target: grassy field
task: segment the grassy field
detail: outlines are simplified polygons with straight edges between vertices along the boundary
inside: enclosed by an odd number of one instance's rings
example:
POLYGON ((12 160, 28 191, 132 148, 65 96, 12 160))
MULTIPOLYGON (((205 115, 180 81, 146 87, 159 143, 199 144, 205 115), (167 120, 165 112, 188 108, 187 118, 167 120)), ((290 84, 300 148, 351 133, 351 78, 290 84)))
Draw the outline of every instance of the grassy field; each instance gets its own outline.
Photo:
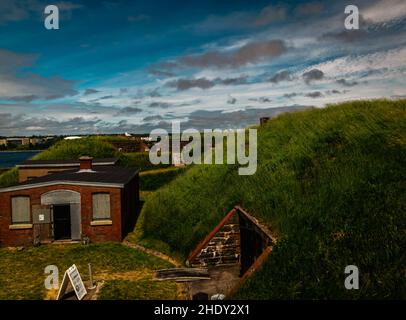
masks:
POLYGON ((237 294, 234 298, 263 299, 311 299, 406 298, 405 266, 406 230, 406 121, 406 100, 393 101, 378 100, 345 103, 324 108, 280 115, 258 130, 258 170, 254 176, 237 176, 238 165, 202 165, 189 168, 187 172, 148 197, 136 228, 136 234, 141 243, 183 257, 202 239, 235 204, 240 204, 251 213, 271 226, 280 239, 273 252, 259 271, 237 294), (345 277, 344 268, 351 264, 357 265, 361 273, 360 290, 346 290, 343 284, 345 277))
POLYGON ((72 264, 76 264, 84 281, 88 281, 88 263, 92 263, 93 272, 95 280, 102 280, 106 281, 100 293, 100 298, 107 299, 175 299, 177 292, 176 284, 171 282, 159 282, 152 280, 153 270, 171 267, 170 263, 132 248, 126 247, 120 244, 108 243, 104 244, 93 244, 85 246, 80 244, 60 245, 49 245, 37 247, 27 247, 20 251, 15 248, 0 248, 0 300, 19 299, 43 299, 50 296, 44 286, 45 275, 44 268, 48 265, 56 265, 59 269, 59 281, 62 281, 63 272, 72 264))

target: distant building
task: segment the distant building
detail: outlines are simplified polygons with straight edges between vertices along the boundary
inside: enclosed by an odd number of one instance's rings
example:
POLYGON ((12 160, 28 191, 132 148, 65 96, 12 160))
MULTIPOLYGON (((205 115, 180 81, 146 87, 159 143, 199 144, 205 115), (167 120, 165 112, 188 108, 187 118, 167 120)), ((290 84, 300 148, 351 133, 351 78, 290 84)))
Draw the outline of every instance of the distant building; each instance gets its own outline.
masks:
POLYGON ((114 166, 94 166, 91 157, 81 157, 79 168, 55 173, 32 179, 14 186, 0 189, 0 246, 16 246, 65 240, 79 240, 88 239, 93 242, 112 241, 122 241, 126 234, 132 230, 138 217, 139 191, 139 183, 138 170, 134 168, 125 168, 114 166))
POLYGON ((69 137, 65 137, 64 140, 75 140, 80 139, 83 137, 77 136, 67 136, 69 137))
POLYGON ((0 139, 0 146, 7 146, 7 139, 0 139))
POLYGON ((7 145, 10 146, 10 145, 14 146, 25 145, 29 145, 30 141, 30 139, 28 138, 7 138, 7 145))

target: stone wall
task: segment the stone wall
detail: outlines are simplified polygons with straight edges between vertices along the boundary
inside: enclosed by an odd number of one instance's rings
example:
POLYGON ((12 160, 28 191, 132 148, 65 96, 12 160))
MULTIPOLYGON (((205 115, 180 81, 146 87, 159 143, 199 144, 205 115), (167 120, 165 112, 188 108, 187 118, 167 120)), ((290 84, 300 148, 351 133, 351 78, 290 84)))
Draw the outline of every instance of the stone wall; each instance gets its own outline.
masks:
POLYGON ((236 264, 240 262, 240 240, 239 221, 238 214, 234 214, 215 234, 210 240, 207 245, 203 247, 197 255, 189 262, 192 267, 202 267, 232 264, 236 264))

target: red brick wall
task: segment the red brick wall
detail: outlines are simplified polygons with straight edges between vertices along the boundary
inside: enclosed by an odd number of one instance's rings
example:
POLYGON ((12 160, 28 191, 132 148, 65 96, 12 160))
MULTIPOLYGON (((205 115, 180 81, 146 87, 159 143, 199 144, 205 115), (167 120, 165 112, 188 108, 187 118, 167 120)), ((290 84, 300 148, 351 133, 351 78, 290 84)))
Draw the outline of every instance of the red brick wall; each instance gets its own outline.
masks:
POLYGON ((30 196, 31 205, 40 204, 42 194, 50 191, 59 189, 76 191, 81 194, 82 236, 88 236, 92 242, 111 241, 122 241, 122 228, 121 205, 122 190, 119 188, 109 188, 78 186, 55 185, 57 186, 40 187, 17 191, 0 193, 0 245, 11 246, 27 245, 33 243, 33 229, 17 230, 10 230, 9 226, 11 223, 11 196, 28 195, 30 196), (92 194, 97 192, 106 192, 110 193, 111 209, 111 215, 112 225, 104 226, 91 226, 92 214, 92 194))

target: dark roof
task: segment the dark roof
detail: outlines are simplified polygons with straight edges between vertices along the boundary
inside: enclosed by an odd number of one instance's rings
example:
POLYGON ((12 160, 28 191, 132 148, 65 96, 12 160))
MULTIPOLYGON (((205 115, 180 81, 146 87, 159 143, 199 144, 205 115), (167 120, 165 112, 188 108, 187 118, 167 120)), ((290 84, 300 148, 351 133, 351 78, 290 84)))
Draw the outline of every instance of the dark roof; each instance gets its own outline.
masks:
POLYGON ((0 189, 0 191, 9 191, 33 187, 43 185, 62 184, 66 184, 96 186, 101 186, 122 187, 131 180, 132 180, 139 170, 136 168, 127 168, 115 166, 100 166, 91 171, 87 170, 79 171, 81 170, 73 170, 63 171, 32 179, 7 188, 0 189))
MULTIPOLYGON (((18 166, 18 167, 23 168, 31 168, 36 167, 53 166, 57 167, 70 166, 77 166, 81 165, 79 159, 74 159, 72 160, 28 160, 21 162, 18 166)), ((92 162, 94 166, 95 165, 97 166, 116 165, 119 160, 119 158, 94 158, 92 162)))

